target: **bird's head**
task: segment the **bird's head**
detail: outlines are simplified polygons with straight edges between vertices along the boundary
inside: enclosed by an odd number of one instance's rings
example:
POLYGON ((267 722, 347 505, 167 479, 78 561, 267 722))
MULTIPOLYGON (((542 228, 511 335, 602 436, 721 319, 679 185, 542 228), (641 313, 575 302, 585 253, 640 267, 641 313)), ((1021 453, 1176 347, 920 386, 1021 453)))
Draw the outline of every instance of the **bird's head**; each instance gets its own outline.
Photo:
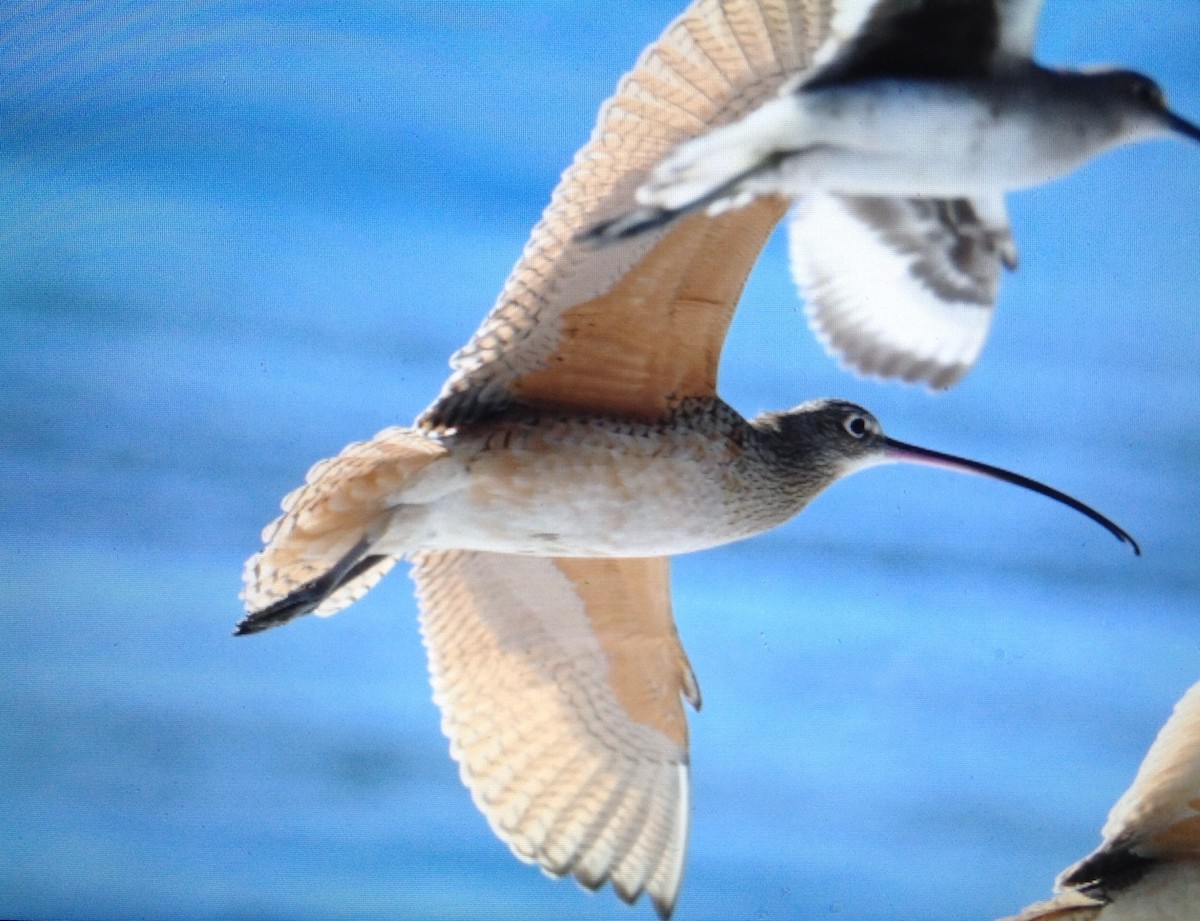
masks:
POLYGON ((1101 84, 1110 98, 1119 102, 1127 132, 1137 137, 1152 137, 1174 134, 1200 142, 1200 128, 1170 110, 1164 93, 1159 84, 1149 77, 1138 72, 1120 69, 1106 69, 1089 72, 1088 78, 1101 84))
POLYGON ((776 433, 780 444, 787 454, 810 469, 828 475, 832 481, 867 467, 889 462, 882 427, 871 412, 851 402, 833 399, 821 399, 807 402, 787 411, 763 414, 754 421, 757 426, 776 433))
POLYGON ((983 463, 901 442, 886 435, 874 415, 858 405, 842 400, 823 399, 809 402, 787 411, 760 415, 753 422, 754 427, 770 441, 781 468, 789 472, 806 499, 845 476, 873 466, 889 463, 909 463, 935 467, 997 479, 1041 494, 1066 505, 1092 519, 1141 554, 1137 544, 1129 534, 1104 516, 1075 499, 1051 487, 1019 474, 983 463))

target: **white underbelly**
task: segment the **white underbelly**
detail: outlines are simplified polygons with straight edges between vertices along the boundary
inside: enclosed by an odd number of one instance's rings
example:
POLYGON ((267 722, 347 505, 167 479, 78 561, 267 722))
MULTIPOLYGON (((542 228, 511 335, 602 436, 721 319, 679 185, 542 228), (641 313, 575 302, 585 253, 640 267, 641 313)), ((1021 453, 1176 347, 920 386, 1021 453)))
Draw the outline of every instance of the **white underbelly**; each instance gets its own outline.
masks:
POLYGON ((481 476, 468 488, 438 501, 429 510, 430 541, 438 547, 563 556, 658 556, 689 552, 729 541, 719 501, 713 496, 712 483, 688 465, 666 461, 647 466, 634 486, 609 463, 590 465, 575 459, 554 469, 532 469, 491 481, 481 476))
MULTIPOLYGON (((1069 172, 1105 146, 1103 126, 1083 123, 1050 135, 1043 119, 1013 107, 1000 111, 969 94, 923 86, 897 86, 895 92, 866 93, 836 89, 817 92, 825 98, 812 100, 806 119, 807 131, 796 138, 800 151, 780 163, 775 184, 792 194, 824 190, 870 195, 921 195, 945 197, 1001 192, 1040 184, 1069 172)), ((1068 111, 1063 116, 1081 117, 1068 111)))
POLYGON ((508 449, 477 454, 456 451, 454 461, 462 465, 452 488, 433 500, 410 509, 399 508, 391 546, 392 552, 419 549, 465 549, 517 554, 626 557, 672 555, 707 548, 746 536, 747 525, 730 512, 727 477, 728 461, 721 445, 712 445, 693 435, 651 445, 641 438, 606 433, 593 444, 574 444, 562 451, 553 439, 535 438, 527 451, 516 445, 508 449))

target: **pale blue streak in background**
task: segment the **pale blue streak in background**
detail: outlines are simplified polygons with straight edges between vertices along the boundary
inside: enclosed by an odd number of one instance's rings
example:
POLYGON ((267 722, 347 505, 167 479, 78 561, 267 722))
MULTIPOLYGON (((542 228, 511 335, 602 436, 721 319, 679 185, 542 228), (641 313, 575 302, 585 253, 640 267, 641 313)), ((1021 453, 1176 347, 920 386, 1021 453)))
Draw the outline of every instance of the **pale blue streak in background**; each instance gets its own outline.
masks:
MULTIPOLYGON (((618 77, 678 10, 678 3, 70 3, 14 4, 0 9, 0 547, 4 568, 0 653, 0 915, 69 918, 649 917, 519 865, 493 837, 457 780, 429 695, 409 584, 398 572, 347 614, 234 641, 240 567, 278 503, 314 461, 421 411, 499 288, 555 183, 618 77)), ((993 336, 976 371, 946 396, 858 380, 835 369, 806 331, 776 238, 753 277, 726 350, 721 390, 744 413, 834 394, 868 404, 895 436, 1017 468, 1095 503, 1143 541, 1141 561, 1090 523, 1030 494, 935 471, 887 468, 842 483, 785 529, 677 562, 676 612, 707 702, 693 722, 693 833, 680 918, 993 919, 1047 893, 1054 872, 1095 845, 1102 820, 1175 700, 1200 674, 1199 324, 1200 148, 1162 142, 1112 154, 1066 181, 1011 198, 1022 269, 1006 280, 993 336)), ((1122 62, 1158 76, 1179 111, 1200 119, 1200 2, 1048 0, 1038 49, 1049 63, 1122 62)))

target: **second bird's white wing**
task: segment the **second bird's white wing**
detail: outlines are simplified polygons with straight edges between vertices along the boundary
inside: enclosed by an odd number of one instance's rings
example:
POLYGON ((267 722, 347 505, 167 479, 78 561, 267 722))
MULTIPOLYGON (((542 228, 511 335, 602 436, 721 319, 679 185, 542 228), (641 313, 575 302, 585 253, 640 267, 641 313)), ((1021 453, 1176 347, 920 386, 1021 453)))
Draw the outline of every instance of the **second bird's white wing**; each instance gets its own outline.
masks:
POLYGON ((1002 197, 951 200, 862 197, 812 193, 797 203, 789 226, 792 272, 803 297, 812 329, 829 352, 859 373, 926 383, 935 388, 950 387, 970 369, 982 349, 989 331, 1003 266, 1015 267, 1016 257, 1002 197))

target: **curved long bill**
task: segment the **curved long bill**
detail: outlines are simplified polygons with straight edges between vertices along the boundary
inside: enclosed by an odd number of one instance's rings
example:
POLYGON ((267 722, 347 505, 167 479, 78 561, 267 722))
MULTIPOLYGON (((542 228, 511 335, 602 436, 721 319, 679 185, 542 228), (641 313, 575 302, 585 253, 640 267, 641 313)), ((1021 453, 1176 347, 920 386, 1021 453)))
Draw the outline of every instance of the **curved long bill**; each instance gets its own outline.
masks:
POLYGON ((1164 112, 1164 117, 1166 125, 1172 132, 1191 139, 1200 143, 1200 127, 1192 123, 1171 111, 1168 110, 1164 112))
POLYGON ((1113 522, 1085 504, 1049 486, 1019 474, 979 462, 911 445, 882 435, 879 440, 885 448, 885 458, 891 461, 912 463, 936 467, 993 478, 1022 487, 1053 499, 1083 514, 1106 529, 1119 540, 1130 545, 1136 555, 1141 556, 1140 546, 1129 534, 1113 522))

